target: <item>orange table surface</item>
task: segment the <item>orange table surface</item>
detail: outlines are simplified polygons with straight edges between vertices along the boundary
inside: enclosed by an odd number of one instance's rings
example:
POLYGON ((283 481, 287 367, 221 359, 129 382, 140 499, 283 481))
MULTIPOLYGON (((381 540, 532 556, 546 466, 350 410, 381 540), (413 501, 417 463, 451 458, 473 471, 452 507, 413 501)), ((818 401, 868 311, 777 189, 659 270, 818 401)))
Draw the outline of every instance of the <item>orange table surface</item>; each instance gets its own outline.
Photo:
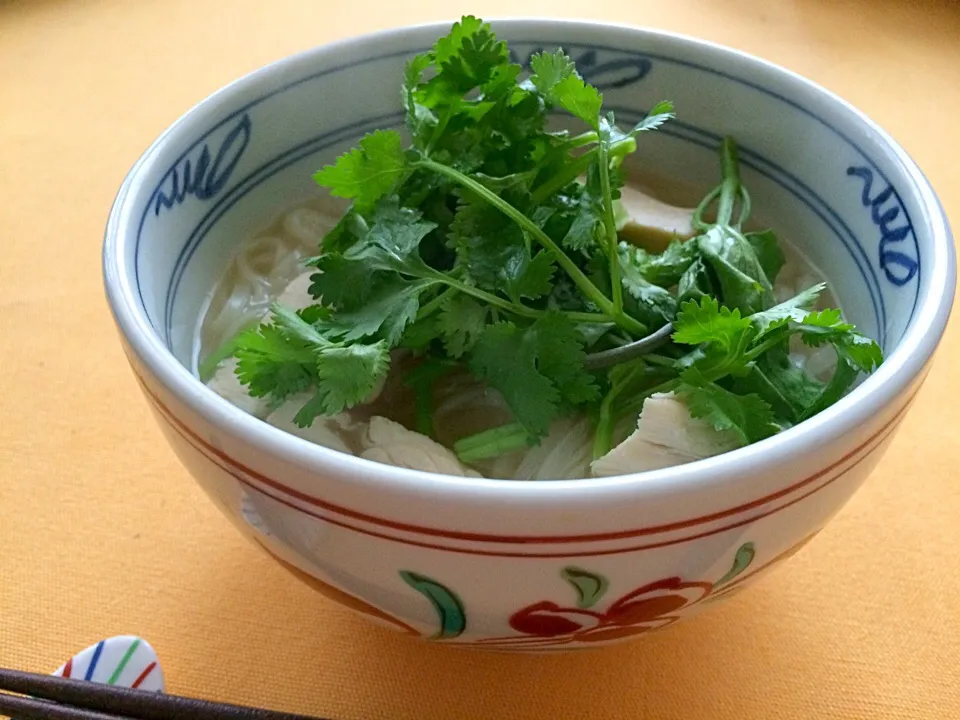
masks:
POLYGON ((308 589, 243 539, 201 492, 163 441, 122 355, 101 287, 100 254, 103 227, 112 199, 130 165, 158 134, 192 104, 243 73, 304 48, 363 32, 463 14, 586 17, 664 28, 731 45, 786 66, 830 88, 872 116, 905 146, 929 177, 956 224, 960 218, 960 1, 885 0, 583 0, 347 2, 328 0, 0 0, 0 666, 50 672, 71 653, 111 634, 140 633, 158 649, 171 691, 336 718, 660 718, 726 720, 960 718, 960 362, 960 320, 954 318, 924 389, 881 465, 853 500, 812 544, 757 588, 670 631, 619 647, 566 656, 504 656, 428 646, 380 630, 308 589))

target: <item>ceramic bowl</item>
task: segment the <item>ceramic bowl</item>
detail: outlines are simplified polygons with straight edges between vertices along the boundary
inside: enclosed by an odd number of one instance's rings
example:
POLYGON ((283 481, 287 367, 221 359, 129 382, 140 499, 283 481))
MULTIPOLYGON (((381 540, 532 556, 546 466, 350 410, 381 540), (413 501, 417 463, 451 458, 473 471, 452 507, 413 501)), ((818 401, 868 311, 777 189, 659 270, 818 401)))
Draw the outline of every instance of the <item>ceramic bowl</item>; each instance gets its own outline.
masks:
POLYGON ((316 446, 249 416, 208 390, 191 371, 197 319, 202 302, 237 241, 292 201, 317 192, 310 175, 368 131, 401 124, 399 90, 405 60, 448 31, 448 23, 400 29, 320 47, 260 69, 205 99, 166 130, 128 173, 108 220, 103 258, 107 294, 129 362, 171 446, 202 487, 237 527, 312 586, 384 626, 447 644, 528 650, 593 647, 658 630, 742 589, 807 543, 850 498, 882 455, 920 388, 948 318, 956 278, 953 246, 945 215, 919 168, 883 130, 848 104, 807 80, 756 58, 696 40, 654 31, 582 22, 518 20, 494 23, 522 64, 538 49, 563 46, 625 124, 636 119, 661 98, 674 100, 679 119, 643 139, 642 158, 667 178, 706 190, 717 178, 716 150, 721 135, 733 133, 742 147, 743 175, 758 208, 825 270, 849 318, 881 343, 888 357, 881 368, 835 406, 772 439, 715 458, 661 471, 597 480, 525 482, 457 478, 389 467, 316 446))

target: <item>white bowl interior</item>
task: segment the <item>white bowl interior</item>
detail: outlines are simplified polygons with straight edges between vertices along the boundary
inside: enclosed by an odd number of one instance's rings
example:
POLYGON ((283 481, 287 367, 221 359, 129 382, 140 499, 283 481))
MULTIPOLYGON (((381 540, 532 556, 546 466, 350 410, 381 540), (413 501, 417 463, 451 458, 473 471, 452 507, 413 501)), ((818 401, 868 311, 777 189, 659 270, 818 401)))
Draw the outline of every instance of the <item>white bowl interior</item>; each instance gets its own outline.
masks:
MULTIPOLYGON (((893 187, 889 178, 902 177, 901 160, 881 136, 854 111, 800 79, 752 59, 710 46, 628 29, 573 24, 516 21, 498 27, 522 63, 536 49, 562 46, 575 58, 583 75, 603 90, 606 108, 614 110, 623 126, 639 119, 659 99, 673 100, 679 119, 643 137, 638 160, 658 175, 705 192, 719 178, 716 151, 721 136, 731 133, 740 143, 744 179, 753 196, 756 213, 824 270, 847 316, 889 352, 898 344, 915 313, 925 278, 920 266, 922 241, 911 220, 920 216, 920 193, 911 187, 893 187)), ((310 177, 315 170, 351 146, 364 132, 401 124, 399 90, 405 59, 429 44, 443 29, 435 26, 383 35, 301 55, 275 65, 222 91, 175 125, 145 163, 137 234, 123 260, 134 274, 146 314, 164 342, 181 362, 191 367, 198 316, 205 297, 238 242, 269 223, 276 212, 319 191, 310 177)))

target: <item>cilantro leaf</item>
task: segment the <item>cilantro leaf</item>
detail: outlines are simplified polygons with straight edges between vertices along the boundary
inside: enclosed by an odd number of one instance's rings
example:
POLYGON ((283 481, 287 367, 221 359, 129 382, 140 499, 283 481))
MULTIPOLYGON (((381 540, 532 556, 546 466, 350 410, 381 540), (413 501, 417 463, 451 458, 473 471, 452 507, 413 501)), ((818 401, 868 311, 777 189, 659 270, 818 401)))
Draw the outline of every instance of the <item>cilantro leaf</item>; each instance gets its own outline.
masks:
MULTIPOLYGON (((471 37, 483 30, 485 26, 482 20, 472 15, 466 15, 453 24, 448 34, 437 39, 433 49, 433 56, 436 63, 442 65, 454 59, 460 52, 466 39, 471 37)), ((489 32, 489 26, 485 27, 489 32)))
POLYGON ((565 248, 580 253, 586 254, 598 244, 603 232, 602 205, 592 190, 585 188, 579 194, 579 199, 572 221, 560 244, 565 248))
POLYGON ((419 280, 409 281, 394 274, 386 277, 378 283, 362 305, 351 310, 336 312, 333 319, 336 325, 344 329, 343 339, 347 341, 378 335, 384 339, 391 347, 397 345, 407 326, 415 320, 419 307, 419 296, 426 289, 436 284, 436 280, 419 280))
POLYGON ((804 421, 832 405, 845 395, 855 380, 858 373, 856 368, 848 362, 838 362, 835 372, 815 402, 806 407, 801 414, 797 421, 804 421))
POLYGON ((506 43, 498 40, 489 25, 472 16, 467 16, 454 25, 449 35, 438 40, 434 49, 434 60, 440 71, 436 78, 438 82, 451 85, 458 93, 463 94, 488 82, 496 68, 509 63, 509 55, 506 43))
POLYGON ((874 341, 857 332, 854 326, 843 321, 839 309, 828 309, 822 311, 809 313, 800 323, 798 329, 805 344, 816 347, 828 342, 834 345, 841 359, 855 368, 869 373, 882 363, 882 351, 874 341))
POLYGON ((321 186, 328 187, 334 196, 353 199, 358 208, 371 208, 380 198, 388 193, 402 176, 406 167, 406 159, 401 146, 401 136, 395 131, 379 130, 365 136, 354 149, 340 156, 334 165, 328 165, 313 175, 314 179, 321 186))
POLYGON ((524 268, 508 286, 508 293, 516 299, 521 298, 537 299, 551 293, 553 285, 553 276, 556 269, 553 254, 549 251, 545 250, 537 253, 526 263, 524 268))
MULTIPOLYGON (((389 301, 382 293, 375 297, 374 288, 382 288, 393 281, 388 279, 398 273, 426 279, 436 279, 419 255, 420 243, 437 225, 423 220, 419 211, 397 205, 395 201, 380 202, 372 216, 372 225, 344 252, 330 252, 323 254, 312 263, 320 271, 311 277, 310 293, 316 297, 322 297, 325 304, 347 312, 359 311, 369 302, 383 303, 389 301)), ((420 284, 417 293, 427 286, 420 284)), ((392 293, 400 300, 395 288, 392 293)))
POLYGON ((730 227, 715 225, 697 238, 698 247, 708 265, 713 269, 720 283, 721 297, 725 305, 738 308, 746 315, 761 311, 773 303, 772 287, 764 272, 753 246, 741 234, 730 227))
POLYGON ((825 389, 824 384, 808 375, 803 369, 798 367, 792 362, 784 349, 776 348, 767 352, 750 366, 748 373, 734 382, 733 390, 739 394, 756 393, 772 406, 778 417, 786 418, 791 423, 797 423, 807 409, 817 404, 825 389))
POLYGON ((721 307, 715 298, 705 297, 699 302, 689 301, 683 304, 674 323, 675 330, 673 336, 674 342, 691 345, 697 345, 703 343, 715 343, 727 350, 743 345, 743 337, 751 330, 751 318, 742 318, 739 309, 731 309, 727 307, 721 307))
POLYGON ((372 225, 344 252, 330 252, 322 255, 313 263, 320 272, 312 276, 310 291, 315 297, 322 297, 325 304, 338 310, 337 323, 355 322, 359 325, 347 337, 353 339, 374 333, 384 322, 388 323, 387 336, 394 342, 417 309, 416 296, 431 283, 427 282, 416 283, 403 290, 397 273, 432 281, 436 279, 419 256, 420 243, 435 227, 434 223, 421 220, 421 212, 400 206, 393 200, 380 202, 372 215, 372 225), (399 303, 395 312, 391 311, 391 303, 399 303))
MULTIPOLYGON (((561 238, 562 247, 588 258, 595 248, 604 241, 605 232, 603 195, 597 162, 591 162, 587 170, 585 183, 576 183, 553 199, 555 218, 551 218, 561 238)), ((541 206, 538 211, 547 209, 541 206)))
POLYGON ((482 305, 468 295, 458 294, 444 302, 437 319, 438 330, 443 340, 447 353, 454 358, 460 358, 473 347, 482 334, 487 322, 490 307, 482 305))
POLYGON ((325 304, 332 307, 351 309, 362 307, 367 300, 372 289, 374 277, 369 268, 361 261, 348 258, 338 252, 330 252, 322 255, 313 262, 319 272, 311 276, 311 285, 309 291, 314 297, 320 297, 325 304))
POLYGON ((464 193, 450 227, 450 243, 456 248, 462 267, 477 286, 494 292, 503 287, 510 273, 507 268, 515 269, 523 263, 524 258, 529 258, 529 250, 521 229, 495 208, 464 193))
POLYGON ((538 371, 552 380, 560 392, 564 404, 573 407, 599 399, 599 390, 593 377, 584 370, 584 352, 582 342, 574 325, 560 313, 552 312, 537 320, 532 327, 537 339, 538 371))
POLYGON ((592 376, 583 369, 584 352, 582 344, 573 324, 558 313, 549 313, 524 330, 506 321, 487 326, 472 352, 469 362, 470 371, 502 393, 517 420, 534 439, 542 437, 562 408, 572 408, 599 399, 599 391, 592 376))
POLYGON ((411 350, 418 354, 425 352, 434 340, 440 337, 440 330, 438 326, 438 319, 436 315, 426 315, 419 318, 407 326, 396 347, 411 350))
POLYGON ((405 114, 405 123, 410 132, 415 145, 422 150, 426 148, 432 129, 436 127, 439 121, 435 113, 428 107, 419 101, 418 90, 424 71, 429 68, 433 60, 430 53, 424 53, 416 56, 405 65, 405 80, 402 91, 405 114))
POLYGON ((389 364, 389 347, 382 341, 369 345, 357 343, 347 345, 324 336, 320 329, 307 321, 308 310, 300 314, 274 304, 270 321, 239 335, 237 340, 238 378, 255 398, 268 396, 277 404, 292 396, 312 389, 315 395, 296 414, 295 421, 302 426, 309 426, 318 414, 334 415, 366 399, 387 372, 389 364))
POLYGON ((643 120, 642 120, 631 130, 630 134, 635 135, 639 133, 656 129, 671 119, 675 118, 674 107, 672 103, 668 101, 660 101, 651 109, 643 120))
POLYGON ((777 238, 774 232, 770 230, 759 232, 746 233, 744 236, 753 248, 762 269, 766 277, 771 284, 775 283, 776 278, 786 261, 785 255, 781 249, 777 238))
POLYGON ((568 76, 553 87, 547 97, 553 102, 558 104, 570 113, 584 122, 592 128, 597 128, 600 111, 602 104, 602 96, 596 88, 585 83, 583 79, 577 74, 568 76))
POLYGON ((381 341, 371 344, 356 343, 325 348, 316 357, 316 387, 314 397, 297 414, 293 420, 302 427, 308 426, 318 414, 334 415, 367 399, 373 392, 382 378, 386 376, 389 365, 389 348, 385 342, 381 341))
POLYGON ((797 295, 767 310, 756 313, 750 316, 750 321, 761 335, 784 325, 789 321, 802 322, 810 310, 816 303, 819 297, 826 288, 826 283, 820 283, 802 291, 797 295))
POLYGON ((743 444, 749 444, 769 437, 779 431, 772 408, 765 400, 755 394, 739 395, 708 381, 694 370, 688 370, 682 377, 683 382, 678 390, 678 395, 687 407, 692 417, 707 420, 717 431, 731 431, 737 434, 743 444))
POLYGON ((480 287, 494 292, 502 290, 517 303, 523 297, 534 299, 549 294, 552 288, 552 278, 555 270, 553 254, 543 250, 532 257, 530 243, 519 226, 494 207, 465 193, 450 228, 452 242, 457 249, 463 266, 470 278, 480 287))
POLYGON ((641 248, 622 242, 620 246, 624 262, 630 265, 649 282, 667 288, 677 285, 684 274, 698 257, 698 249, 696 243, 673 240, 662 253, 651 253, 641 248))
POLYGON ((310 343, 298 338, 288 336, 281 328, 274 325, 266 324, 248 330, 238 335, 234 354, 238 361, 237 376, 241 383, 247 386, 248 392, 254 397, 269 397, 278 404, 287 398, 308 389, 314 380, 311 368, 315 351, 310 343))
POLYGON ((674 295, 666 289, 647 280, 636 265, 631 262, 629 254, 621 250, 619 254, 620 258, 621 282, 631 297, 638 301, 636 305, 630 308, 631 314, 649 326, 659 327, 674 320, 677 310, 677 301, 674 295))
POLYGON ((535 438, 543 437, 548 431, 550 424, 557 414, 562 395, 550 379, 537 370, 538 344, 536 335, 525 331, 510 322, 500 322, 487 327, 473 349, 469 362, 470 371, 477 377, 485 380, 503 395, 518 422, 535 438))
POLYGON ((871 372, 881 365, 883 361, 883 354, 878 344, 871 339, 857 332, 851 332, 833 341, 834 346, 838 353, 839 357, 849 365, 867 373, 871 372))
POLYGON ((392 270, 417 274, 423 270, 424 266, 419 254, 420 242, 437 227, 435 223, 422 220, 422 214, 417 210, 400 206, 394 200, 379 205, 372 218, 373 222, 366 234, 346 252, 346 256, 350 259, 365 262, 368 268, 376 270, 392 270))
POLYGON ((529 81, 545 95, 561 81, 576 72, 576 67, 574 62, 561 48, 551 53, 543 52, 534 54, 530 59, 530 67, 533 73, 529 81))
POLYGON ((705 297, 714 297, 717 293, 712 275, 701 257, 696 257, 682 274, 678 282, 677 296, 680 304, 690 301, 698 301, 705 297))
POLYGON ((729 375, 740 376, 747 372, 749 364, 753 358, 748 353, 756 335, 749 319, 741 317, 739 310, 720 306, 715 298, 704 296, 699 303, 690 301, 683 304, 674 324, 674 342, 699 346, 676 362, 677 370, 685 371, 692 369, 701 374, 709 381, 716 381, 729 375))
POLYGON ((530 79, 533 85, 537 87, 548 103, 558 105, 597 131, 602 103, 602 96, 596 88, 587 84, 576 71, 573 63, 561 48, 553 53, 537 53, 531 59, 530 64, 534 74, 530 79))

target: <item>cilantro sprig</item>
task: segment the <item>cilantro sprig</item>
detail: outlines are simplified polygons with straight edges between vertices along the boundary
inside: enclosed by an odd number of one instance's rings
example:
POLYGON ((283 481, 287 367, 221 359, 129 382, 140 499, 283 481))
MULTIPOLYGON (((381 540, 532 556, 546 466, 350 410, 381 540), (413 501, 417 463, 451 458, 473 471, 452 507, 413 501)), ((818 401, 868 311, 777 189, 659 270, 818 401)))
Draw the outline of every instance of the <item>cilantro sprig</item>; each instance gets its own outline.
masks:
POLYGON ((352 204, 311 261, 313 305, 298 312, 275 305, 263 323, 234 337, 202 364, 208 376, 222 359, 235 355, 239 380, 255 395, 277 404, 304 397, 295 419, 302 426, 367 401, 387 378, 393 353, 401 349, 416 356, 399 379, 414 395, 416 430, 432 435, 433 386, 451 372, 466 372, 502 395, 512 415, 511 422, 459 440, 454 448, 464 462, 473 462, 538 442, 560 416, 584 412, 596 422, 594 454, 599 457, 614 445, 617 428, 634 421, 647 396, 673 391, 696 416, 750 444, 827 408, 882 361, 880 349, 833 310, 817 307, 824 286, 818 285, 776 306, 772 288, 785 259, 775 233, 746 231, 752 200, 742 183, 736 145, 728 138, 720 146, 720 182, 703 200, 692 217, 697 236, 656 253, 622 241, 617 230, 625 160, 639 149, 643 134, 658 129, 675 115, 670 102, 658 102, 638 124, 622 130, 599 90, 585 81, 563 49, 533 55, 528 72, 510 60, 508 48, 483 21, 467 15, 430 49, 407 62, 400 94, 409 142, 394 128, 375 131, 313 176, 317 184, 352 204), (587 370, 586 353, 616 349, 672 323, 672 341, 655 352, 602 370, 587 370), (790 342, 816 347, 831 346, 837 355, 836 369, 828 379, 814 378, 791 360, 790 342), (547 123, 552 114, 567 114, 580 132, 550 131, 547 123))

